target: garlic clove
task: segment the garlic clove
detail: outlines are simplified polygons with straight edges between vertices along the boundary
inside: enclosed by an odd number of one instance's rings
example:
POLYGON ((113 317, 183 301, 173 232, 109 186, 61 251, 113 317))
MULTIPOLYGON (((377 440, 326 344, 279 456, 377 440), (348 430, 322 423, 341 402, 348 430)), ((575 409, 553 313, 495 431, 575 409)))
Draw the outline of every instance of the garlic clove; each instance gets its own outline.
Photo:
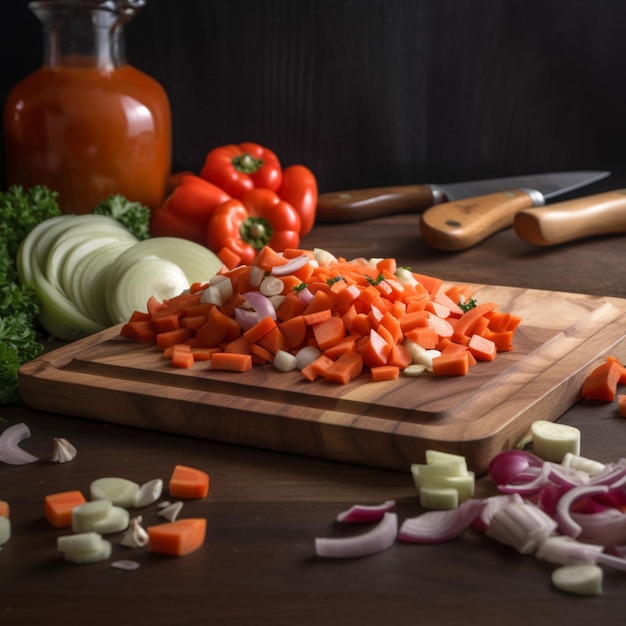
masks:
POLYGON ((77 448, 65 438, 53 438, 53 453, 51 458, 51 462, 64 463, 71 461, 77 456, 77 448))
POLYGON ((181 501, 178 501, 169 505, 158 512, 158 515, 165 518, 171 522, 175 521, 182 508, 183 504, 181 501))
POLYGON ((142 547, 147 545, 149 537, 147 532, 141 524, 142 520, 142 516, 138 516, 131 519, 128 527, 123 537, 120 542, 120 545, 132 548, 142 547))
POLYGON ((137 508, 142 508, 154 503, 158 500, 162 493, 163 487, 163 479, 154 479, 147 482, 142 485, 135 496, 134 501, 134 506, 137 508))

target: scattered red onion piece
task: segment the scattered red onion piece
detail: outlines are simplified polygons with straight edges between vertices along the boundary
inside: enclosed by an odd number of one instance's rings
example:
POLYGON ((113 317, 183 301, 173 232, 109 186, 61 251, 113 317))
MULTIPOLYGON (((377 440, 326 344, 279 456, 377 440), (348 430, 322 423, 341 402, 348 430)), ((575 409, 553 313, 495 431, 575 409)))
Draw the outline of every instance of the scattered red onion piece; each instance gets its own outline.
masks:
POLYGON ((398 539, 409 542, 420 543, 438 543, 452 540, 471 525, 482 510, 485 505, 485 501, 481 499, 469 499, 464 502, 456 509, 436 511, 429 511, 416 517, 405 520, 401 526, 398 535, 398 539))
POLYGON ((504 493, 517 493, 528 497, 540 493, 545 486, 550 484, 549 475, 551 470, 548 463, 543 463, 541 470, 535 477, 530 477, 528 481, 523 483, 519 482, 514 482, 506 484, 498 484, 498 490, 504 493))
POLYGON ((243 309, 237 306, 234 310, 234 316, 236 320, 240 326, 244 331, 247 330, 253 326, 259 321, 259 317, 257 312, 253 310, 243 309))
POLYGON ((314 296, 314 294, 307 288, 309 287, 305 287, 298 292, 298 296, 301 301, 305 304, 310 304, 314 296))
POLYGON ((617 509, 609 508, 602 511, 591 513, 583 513, 570 511, 571 518, 581 529, 578 538, 582 541, 597 543, 606 546, 626 545, 626 514, 617 509))
POLYGON ((571 508, 577 501, 585 497, 607 492, 609 488, 604 485, 589 485, 585 486, 581 486, 571 489, 560 498, 557 504, 556 513, 556 519, 558 523, 560 531, 565 535, 576 538, 581 534, 583 528, 571 517, 571 508))
POLYGON ((347 558, 363 557, 380 552, 392 546, 396 539, 398 526, 397 515, 391 512, 386 512, 381 520, 373 529, 359 535, 342 538, 315 538, 316 555, 322 557, 347 558))
POLYGON ((18 423, 6 428, 0 436, 0 461, 9 464, 16 465, 20 465, 34 462, 40 459, 19 447, 19 443, 25 439, 29 438, 31 434, 29 427, 24 423, 18 423))
POLYGON ((478 532, 485 532, 491 521, 493 516, 498 509, 512 502, 523 502, 523 498, 517 493, 493 496, 485 499, 483 508, 475 519, 472 524, 472 528, 478 532))
POLYGON ((390 511, 395 505, 395 500, 389 500, 379 505, 370 506, 364 505, 354 505, 349 509, 338 514, 337 519, 338 522, 363 523, 380 521, 386 512, 390 511))
POLYGON ((522 450, 513 449, 501 452, 494 457, 490 462, 488 470, 491 477, 498 485, 502 485, 514 482, 519 475, 530 467, 543 467, 544 461, 537 456, 529 452, 522 450))

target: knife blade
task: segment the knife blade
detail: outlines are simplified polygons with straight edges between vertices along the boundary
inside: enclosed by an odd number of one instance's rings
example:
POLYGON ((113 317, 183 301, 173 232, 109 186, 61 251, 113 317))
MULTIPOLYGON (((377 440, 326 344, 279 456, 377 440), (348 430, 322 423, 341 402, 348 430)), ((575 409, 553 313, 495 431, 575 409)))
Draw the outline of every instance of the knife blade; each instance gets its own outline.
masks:
POLYGON ((527 188, 543 189, 546 194, 565 188, 571 190, 608 176, 608 172, 586 171, 575 171, 489 179, 442 184, 421 184, 321 193, 318 198, 316 216, 317 221, 338 223, 359 221, 401 213, 418 213, 440 203, 512 189, 527 188))
POLYGON ((448 251, 460 251, 473 246, 498 231, 513 225, 515 214, 522 210, 543 205, 546 200, 571 191, 605 178, 610 172, 565 172, 536 176, 532 185, 508 189, 489 194, 442 203, 429 208, 421 215, 420 230, 425 241, 437 249, 448 251))
POLYGON ((542 246, 555 245, 591 236, 621 233, 626 233, 626 189, 615 190, 556 203, 543 207, 524 209, 514 216, 514 228, 517 235, 529 243, 542 246))

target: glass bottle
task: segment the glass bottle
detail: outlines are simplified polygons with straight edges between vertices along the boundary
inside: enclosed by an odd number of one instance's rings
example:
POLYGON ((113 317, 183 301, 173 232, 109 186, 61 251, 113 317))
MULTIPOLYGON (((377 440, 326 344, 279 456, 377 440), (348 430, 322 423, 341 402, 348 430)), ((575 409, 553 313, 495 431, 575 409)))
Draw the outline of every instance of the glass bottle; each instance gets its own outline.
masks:
POLYGON ((46 0, 30 2, 28 6, 41 21, 44 34, 44 61, 41 67, 18 83, 10 93, 5 104, 4 117, 8 185, 17 184, 27 188, 40 183, 57 192, 62 213, 89 213, 102 200, 115 193, 155 209, 164 199, 171 170, 171 113, 167 95, 159 83, 126 62, 123 27, 144 4, 146 0, 46 0))

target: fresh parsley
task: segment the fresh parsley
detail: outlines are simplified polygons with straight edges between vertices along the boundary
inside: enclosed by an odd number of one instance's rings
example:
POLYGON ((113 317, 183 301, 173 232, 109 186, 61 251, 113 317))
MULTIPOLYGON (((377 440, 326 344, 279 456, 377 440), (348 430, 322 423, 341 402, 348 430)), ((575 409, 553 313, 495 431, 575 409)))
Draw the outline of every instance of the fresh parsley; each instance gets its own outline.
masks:
POLYGON ((470 298, 468 302, 462 301, 459 302, 459 306, 464 313, 476 307, 477 303, 476 302, 473 298, 470 298))
POLYGON ((136 237, 141 240, 150 238, 150 209, 138 202, 130 201, 121 195, 116 194, 99 203, 94 209, 92 213, 96 214, 109 216, 115 219, 123 225, 136 237))

